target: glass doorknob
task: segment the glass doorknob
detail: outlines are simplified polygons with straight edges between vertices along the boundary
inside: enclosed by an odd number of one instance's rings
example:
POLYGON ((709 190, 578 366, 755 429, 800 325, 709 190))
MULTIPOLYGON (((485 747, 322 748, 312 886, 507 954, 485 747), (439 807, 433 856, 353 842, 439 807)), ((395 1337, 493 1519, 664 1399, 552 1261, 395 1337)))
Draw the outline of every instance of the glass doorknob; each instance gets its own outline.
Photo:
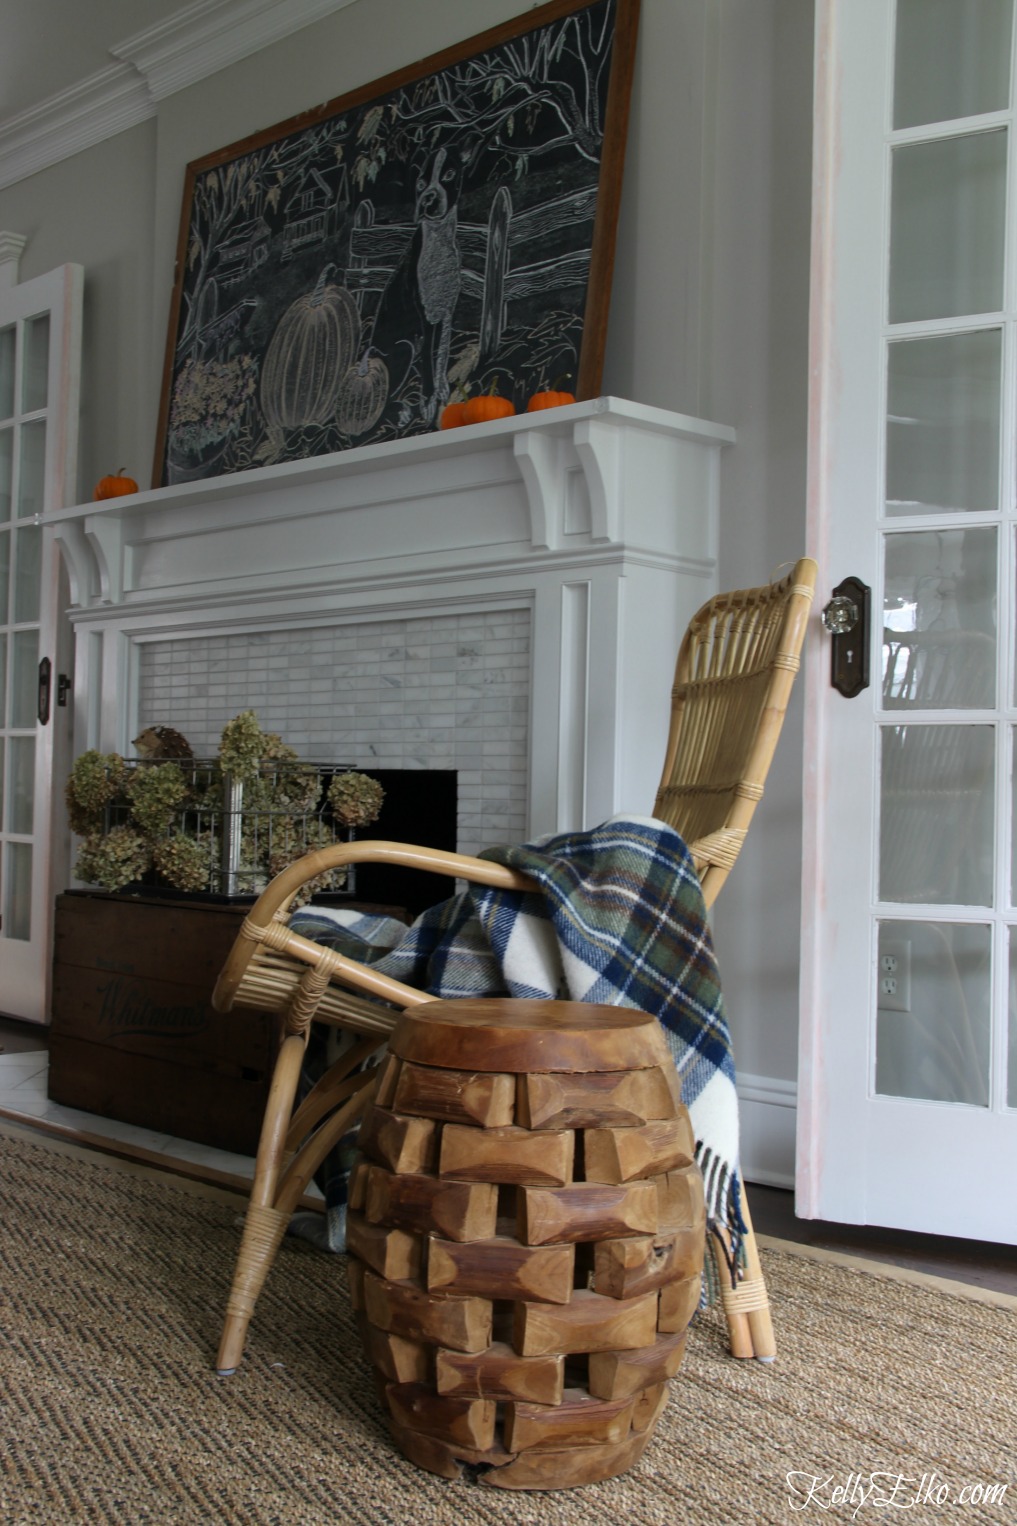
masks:
POLYGON ((855 600, 843 595, 837 595, 830 600, 822 611, 821 617, 825 630, 834 635, 843 635, 854 629, 859 619, 859 609, 855 600))

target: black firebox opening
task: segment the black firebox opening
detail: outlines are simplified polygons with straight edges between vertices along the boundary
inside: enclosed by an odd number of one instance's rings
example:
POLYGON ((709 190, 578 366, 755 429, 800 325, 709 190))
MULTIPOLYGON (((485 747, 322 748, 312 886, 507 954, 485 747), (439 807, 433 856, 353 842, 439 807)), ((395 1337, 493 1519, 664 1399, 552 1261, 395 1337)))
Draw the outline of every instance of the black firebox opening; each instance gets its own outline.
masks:
MULTIPOLYGON (((453 851, 457 849, 457 770, 380 769, 367 765, 359 769, 378 781, 386 793, 379 819, 369 827, 358 830, 358 838, 387 840, 453 851)), ((403 908, 413 916, 455 893, 454 879, 388 865, 360 864, 356 868, 354 897, 339 894, 316 897, 317 901, 339 905, 350 900, 403 908)))

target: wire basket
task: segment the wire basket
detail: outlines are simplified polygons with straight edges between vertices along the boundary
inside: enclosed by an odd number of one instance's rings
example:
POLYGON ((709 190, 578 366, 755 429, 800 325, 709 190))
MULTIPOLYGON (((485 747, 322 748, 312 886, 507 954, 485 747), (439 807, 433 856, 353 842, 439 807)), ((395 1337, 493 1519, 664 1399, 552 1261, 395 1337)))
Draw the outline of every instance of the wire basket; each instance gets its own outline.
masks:
MULTIPOLYGON (((197 759, 127 761, 123 787, 105 809, 104 830, 107 834, 119 827, 135 828, 153 840, 153 866, 145 883, 228 898, 257 896, 276 873, 307 852, 352 838, 355 832, 334 818, 326 798, 333 776, 354 771, 352 766, 264 760, 253 777, 242 779, 223 772, 217 759, 197 759), (174 883, 174 865, 186 884, 174 883), (136 782, 145 773, 151 785, 136 782)), ((321 876, 305 889, 303 899, 323 891, 354 893, 353 866, 321 876)))

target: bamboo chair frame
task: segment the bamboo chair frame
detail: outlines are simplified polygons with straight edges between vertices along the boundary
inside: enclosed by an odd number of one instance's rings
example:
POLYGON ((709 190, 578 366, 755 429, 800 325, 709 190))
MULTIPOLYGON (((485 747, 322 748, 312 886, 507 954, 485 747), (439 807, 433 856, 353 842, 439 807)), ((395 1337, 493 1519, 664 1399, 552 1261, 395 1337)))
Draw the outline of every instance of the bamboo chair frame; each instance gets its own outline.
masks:
MULTIPOLYGON (((434 998, 290 931, 286 924, 292 899, 305 882, 328 870, 355 863, 391 863, 495 887, 524 891, 537 888, 526 875, 483 859, 385 841, 361 841, 315 850, 281 872, 258 898, 245 920, 215 987, 212 1005, 221 1012, 237 1005, 282 1015, 282 1042, 263 1122, 252 1190, 216 1364, 221 1375, 233 1372, 241 1360, 248 1324, 293 1210, 326 1154, 365 1110, 373 1093, 377 1067, 356 1069, 384 1046, 401 1010, 434 998), (301 1066, 312 1019, 359 1036, 294 1112, 301 1066)), ((713 597, 694 617, 681 644, 675 673, 669 737, 654 813, 684 835, 702 882, 706 905, 711 907, 739 853, 774 753, 795 674, 816 578, 816 563, 803 558, 780 583, 713 597)), ((746 1275, 735 1289, 724 1288, 724 1304, 733 1355, 770 1360, 774 1354, 772 1327, 754 1236, 743 1199, 746 1224, 746 1275)))
MULTIPOLYGON (((784 578, 767 586, 719 594, 703 605, 687 627, 676 662, 669 734, 653 815, 671 824, 690 846, 708 909, 713 906, 741 850, 771 766, 797 672, 818 570, 812 558, 801 558, 784 578)), ((718 1266, 718 1278, 733 1356, 772 1360, 776 1353, 771 1315, 745 1190, 740 1207, 746 1227, 744 1275, 734 1288, 718 1266)))

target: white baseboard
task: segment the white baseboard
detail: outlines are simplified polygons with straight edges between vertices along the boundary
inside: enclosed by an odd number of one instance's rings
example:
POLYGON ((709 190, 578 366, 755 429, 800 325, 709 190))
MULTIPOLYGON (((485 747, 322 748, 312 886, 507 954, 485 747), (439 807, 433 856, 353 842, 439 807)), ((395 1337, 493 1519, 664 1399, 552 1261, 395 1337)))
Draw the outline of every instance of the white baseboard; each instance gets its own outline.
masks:
POLYGON ((790 1189, 794 1189, 797 1087, 795 1083, 783 1079, 739 1073, 737 1080, 740 1120, 740 1148, 742 1176, 746 1182, 790 1189))

